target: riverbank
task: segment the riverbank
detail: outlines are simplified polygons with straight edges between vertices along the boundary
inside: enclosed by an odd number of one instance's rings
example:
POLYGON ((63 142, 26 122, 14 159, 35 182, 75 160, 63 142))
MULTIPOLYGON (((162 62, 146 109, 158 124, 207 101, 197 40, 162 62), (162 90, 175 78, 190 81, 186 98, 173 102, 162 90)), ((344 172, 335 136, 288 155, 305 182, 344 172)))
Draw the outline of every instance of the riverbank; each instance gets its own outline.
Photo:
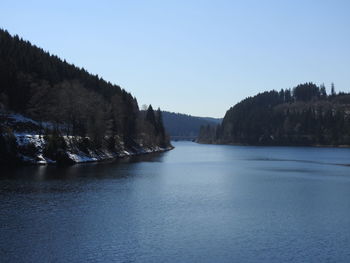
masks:
POLYGON ((65 127, 55 127, 50 123, 39 123, 36 121, 17 114, 1 115, 0 152, 0 164, 6 165, 36 165, 59 164, 70 165, 78 163, 94 162, 98 162, 132 156, 167 151, 173 149, 173 145, 159 145, 156 143, 146 144, 139 139, 129 140, 126 144, 120 136, 106 137, 97 145, 88 137, 68 135, 63 135, 65 127))
POLYGON ((272 147, 307 147, 326 148, 350 148, 350 145, 330 145, 324 144, 326 145, 318 144, 253 144, 233 143, 229 143, 209 142, 205 142, 196 140, 195 142, 199 144, 217 145, 221 145, 240 146, 253 146, 272 147))

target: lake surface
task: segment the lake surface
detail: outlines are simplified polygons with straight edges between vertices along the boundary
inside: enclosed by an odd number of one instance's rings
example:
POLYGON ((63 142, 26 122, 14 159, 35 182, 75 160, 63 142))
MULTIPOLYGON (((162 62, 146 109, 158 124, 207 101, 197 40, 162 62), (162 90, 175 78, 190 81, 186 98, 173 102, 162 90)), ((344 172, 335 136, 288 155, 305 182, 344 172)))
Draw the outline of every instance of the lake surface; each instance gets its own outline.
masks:
POLYGON ((203 145, 187 142, 176 142, 174 151, 108 163, 78 165, 64 168, 48 166, 7 169, 1 168, 0 189, 0 262, 248 262, 350 262, 350 166, 350 149, 287 147, 248 147, 203 145))

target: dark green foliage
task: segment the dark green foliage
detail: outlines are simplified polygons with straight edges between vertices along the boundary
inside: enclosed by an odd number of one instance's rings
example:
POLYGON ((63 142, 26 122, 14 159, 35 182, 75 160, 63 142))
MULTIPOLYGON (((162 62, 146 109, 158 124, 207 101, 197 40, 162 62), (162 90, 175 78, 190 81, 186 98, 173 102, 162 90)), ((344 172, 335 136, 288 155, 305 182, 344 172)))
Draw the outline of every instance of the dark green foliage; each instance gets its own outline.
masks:
POLYGON ((18 150, 17 146, 16 139, 13 133, 10 129, 0 126, 0 163, 5 164, 14 164, 18 159, 19 158, 18 154, 18 150))
POLYGON ((323 84, 321 84, 320 87, 320 98, 325 99, 327 98, 327 94, 325 85, 323 84))
POLYGON ((331 96, 335 96, 336 95, 334 83, 332 83, 331 86, 331 96))
POLYGON ((105 98, 109 98, 116 94, 120 94, 122 91, 119 87, 103 80, 96 75, 89 74, 85 69, 81 69, 69 64, 65 61, 60 60, 57 56, 51 55, 43 50, 33 45, 29 42, 21 39, 17 36, 12 37, 7 31, 0 30, 0 83, 4 84, 1 87, 9 97, 10 108, 19 111, 23 110, 30 96, 31 86, 39 80, 46 80, 50 86, 65 81, 79 80, 85 88, 92 91, 96 91, 105 98))
POLYGON ((57 164, 64 164, 64 165, 68 164, 72 164, 75 162, 74 161, 70 159, 66 151, 67 147, 67 145, 63 137, 58 134, 54 134, 52 135, 46 136, 45 140, 46 142, 45 148, 43 150, 43 154, 47 157, 51 159, 56 161, 57 164))
POLYGON ((162 116, 164 124, 166 130, 172 138, 177 139, 188 139, 193 140, 199 135, 199 131, 201 126, 213 125, 214 126, 221 123, 222 119, 209 118, 201 117, 197 117, 184 114, 163 111, 162 116))
POLYGON ((54 160, 56 160, 59 155, 61 155, 61 151, 62 152, 67 149, 67 145, 63 137, 57 134, 55 134, 46 136, 45 137, 46 144, 44 149, 43 150, 44 155, 54 160))
POLYGON ((89 150, 93 148, 92 141, 85 137, 83 138, 77 139, 75 142, 75 143, 80 151, 84 152, 85 154, 89 154, 89 150))
MULTIPOLYGON (((145 137, 154 138, 162 131, 155 118, 154 113, 146 117, 146 122, 150 122, 155 129, 144 129, 145 118, 140 112, 135 98, 130 94, 116 85, 110 83, 95 75, 88 73, 85 69, 74 66, 16 36, 12 37, 7 31, 0 30, 0 110, 20 113, 40 122, 49 122, 53 124, 54 133, 61 135, 77 135, 83 137, 88 137, 95 148, 101 148, 112 142, 106 142, 106 138, 116 136, 128 146, 134 145, 136 141, 142 141, 145 137)), ((55 150, 63 149, 63 144, 55 134, 54 138, 50 138, 46 150, 47 154, 56 155, 55 150)), ((163 144, 169 145, 169 140, 163 135, 163 144)), ((148 141, 152 146, 157 141, 148 141)), ((46 134, 53 134, 52 128, 46 134)))
POLYGON ((159 109, 155 112, 152 107, 153 106, 149 105, 148 110, 144 111, 141 112, 141 116, 145 116, 144 117, 145 122, 139 124, 139 130, 144 131, 148 134, 151 134, 148 136, 144 136, 143 141, 147 144, 152 144, 152 141, 157 143, 154 145, 157 145, 164 148, 170 146, 169 142, 170 140, 168 136, 165 131, 165 129, 163 123, 163 119, 161 110, 159 109))
POLYGON ((198 139, 196 139, 200 142, 213 143, 215 143, 215 139, 217 138, 217 131, 221 130, 219 129, 220 125, 216 126, 210 125, 209 124, 205 126, 201 126, 200 129, 198 137, 198 139))
POLYGON ((147 108, 145 120, 153 127, 156 136, 164 137, 165 135, 165 131, 163 123, 162 114, 160 109, 158 108, 157 112, 154 112, 154 111, 151 105, 147 108))
POLYGON ((22 152, 20 153, 26 156, 35 157, 38 152, 38 148, 32 143, 29 143, 22 146, 19 146, 19 152, 22 152))
POLYGON ((156 123, 154 111, 151 105, 150 105, 147 110, 146 113, 146 115, 145 120, 151 124, 152 126, 156 127, 156 123))
POLYGON ((110 136, 107 140, 107 148, 112 151, 114 151, 116 146, 116 141, 114 137, 112 136, 110 136))
POLYGON ((305 84, 301 84, 297 86, 293 89, 293 94, 296 101, 311 101, 312 99, 316 100, 320 98, 321 94, 320 88, 315 85, 316 84, 311 83, 307 83, 305 84))
POLYGON ((161 111, 159 107, 156 113, 156 130, 157 134, 161 136, 162 137, 166 136, 165 135, 165 130, 163 122, 162 112, 161 111))
POLYGON ((228 110, 224 118, 221 126, 217 126, 213 132, 213 127, 202 127, 199 138, 199 142, 244 144, 251 145, 350 145, 350 95, 344 93, 336 95, 327 96, 324 85, 318 88, 315 84, 309 83, 299 85, 293 89, 293 92, 289 98, 289 90, 274 91, 266 92, 247 98, 228 110))

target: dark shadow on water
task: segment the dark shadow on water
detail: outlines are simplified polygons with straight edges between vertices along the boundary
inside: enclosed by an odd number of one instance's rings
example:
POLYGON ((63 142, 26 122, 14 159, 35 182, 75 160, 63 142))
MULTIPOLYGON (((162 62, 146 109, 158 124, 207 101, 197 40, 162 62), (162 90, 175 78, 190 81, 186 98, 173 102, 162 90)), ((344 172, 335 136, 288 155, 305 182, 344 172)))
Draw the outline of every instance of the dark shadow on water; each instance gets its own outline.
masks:
POLYGON ((61 166, 51 165, 33 166, 11 167, 0 167, 0 182, 6 180, 35 181, 66 180, 96 179, 111 178, 125 178, 133 175, 128 171, 132 165, 136 165, 140 163, 149 162, 162 162, 166 153, 152 153, 143 155, 128 157, 100 162, 76 164, 71 166, 61 166))
POLYGON ((67 193, 70 194, 79 193, 85 191, 97 191, 96 187, 102 187, 104 183, 100 184, 96 182, 106 180, 106 185, 109 184, 108 180, 129 180, 137 175, 137 170, 142 163, 149 162, 162 162, 164 154, 158 153, 129 157, 116 160, 111 160, 103 162, 76 164, 71 166, 59 166, 53 165, 35 166, 13 167, 0 167, 0 197, 10 195, 13 193, 27 196, 28 194, 37 196, 67 193))

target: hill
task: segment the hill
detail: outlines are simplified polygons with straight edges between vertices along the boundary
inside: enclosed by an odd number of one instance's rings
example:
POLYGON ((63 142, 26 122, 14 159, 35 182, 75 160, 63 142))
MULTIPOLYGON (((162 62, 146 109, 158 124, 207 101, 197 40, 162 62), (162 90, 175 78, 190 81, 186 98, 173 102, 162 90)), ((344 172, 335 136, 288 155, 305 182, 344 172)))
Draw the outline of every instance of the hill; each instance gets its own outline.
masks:
POLYGON ((163 116, 164 126, 166 130, 173 140, 193 140, 197 138, 199 133, 200 127, 204 125, 216 125, 220 123, 222 119, 219 119, 207 117, 197 117, 189 115, 178 113, 163 111, 162 114, 163 116))
POLYGON ((118 156, 125 151, 135 153, 171 147, 163 126, 160 111, 155 112, 150 105, 147 112, 140 112, 136 98, 118 86, 104 80, 98 76, 88 73, 85 69, 77 67, 16 36, 11 36, 6 30, 0 30, 0 111, 1 115, 0 130, 0 162, 19 162, 30 160, 34 163, 39 159, 44 162, 48 160, 55 162, 63 159, 72 161, 70 154, 81 154, 90 159, 102 152, 109 156, 118 156), (18 133, 39 136, 43 140, 40 147, 33 142, 19 143, 18 133), (31 148, 30 155, 27 148, 31 148))
POLYGON ((214 127, 202 126, 198 142, 205 143, 239 144, 248 145, 316 145, 333 146, 350 145, 350 94, 342 93, 336 94, 332 85, 331 94, 327 95, 324 85, 319 87, 312 83, 307 83, 296 86, 293 90, 270 91, 262 93, 245 99, 228 110, 223 120, 222 124, 214 127))

